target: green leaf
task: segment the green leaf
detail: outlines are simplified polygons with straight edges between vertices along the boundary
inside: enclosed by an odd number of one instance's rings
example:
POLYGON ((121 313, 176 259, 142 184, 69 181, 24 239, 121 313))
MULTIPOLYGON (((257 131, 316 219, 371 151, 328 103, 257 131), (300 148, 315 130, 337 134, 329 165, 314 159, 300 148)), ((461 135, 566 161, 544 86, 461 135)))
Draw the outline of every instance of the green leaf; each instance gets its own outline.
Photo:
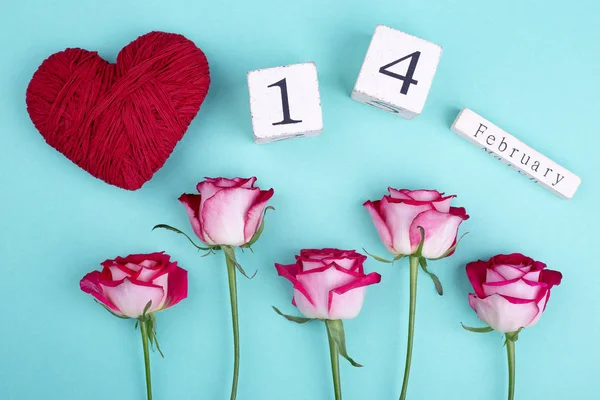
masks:
POLYGON ((239 247, 243 248, 248 248, 258 241, 264 229, 265 221, 265 217, 268 210, 275 210, 275 208, 271 206, 267 206, 264 210, 263 213, 263 217, 260 225, 258 229, 252 237, 249 242, 239 247))
POLYGON ((337 346, 339 354, 351 363, 352 366, 357 367, 362 367, 362 365, 354 361, 347 353, 345 341, 345 334, 342 320, 325 320, 325 322, 329 336, 334 340, 337 346))
POLYGON ((439 279, 435 274, 428 271, 427 266, 427 262, 425 258, 421 257, 420 256, 419 261, 419 262, 424 272, 428 274, 434 283, 437 292, 441 297, 443 294, 443 288, 441 283, 439 279))
POLYGON ((205 251, 209 251, 213 249, 210 247, 202 247, 198 245, 186 234, 180 230, 171 226, 164 224, 160 224, 153 227, 152 230, 153 231, 156 229, 164 229, 172 231, 185 236, 197 249, 205 251))
POLYGON ((422 251, 425 240, 425 231, 423 227, 420 226, 416 227, 420 230, 421 234, 421 240, 418 247, 416 253, 414 254, 420 258, 421 258, 422 251))
POLYGON ((254 278, 257 273, 257 269, 252 276, 248 276, 242 267, 237 261, 235 255, 235 248, 231 246, 221 246, 221 247, 229 261, 233 263, 236 267, 239 272, 248 279, 250 280, 254 278))
POLYGON ((433 258, 429 260, 438 260, 442 259, 446 257, 450 254, 456 249, 458 245, 461 241, 468 233, 469 232, 465 232, 457 241, 456 244, 455 244, 451 247, 441 256, 437 258, 433 258))
POLYGON ((488 326, 479 328, 469 327, 461 323, 462 326, 465 330, 476 333, 487 333, 493 331, 493 328, 492 328, 488 326))
POLYGON ((295 323, 302 324, 313 321, 315 319, 311 318, 299 317, 283 314, 279 309, 274 306, 272 306, 276 313, 282 316, 288 320, 295 323))

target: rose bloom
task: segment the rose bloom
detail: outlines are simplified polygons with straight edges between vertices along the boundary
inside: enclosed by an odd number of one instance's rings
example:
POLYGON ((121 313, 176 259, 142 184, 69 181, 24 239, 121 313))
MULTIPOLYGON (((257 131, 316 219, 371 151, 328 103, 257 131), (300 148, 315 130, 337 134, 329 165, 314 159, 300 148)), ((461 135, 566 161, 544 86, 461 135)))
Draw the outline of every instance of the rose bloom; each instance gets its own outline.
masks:
POLYGON ((159 253, 130 255, 124 258, 120 257, 102 263, 102 271, 94 271, 86 275, 80 282, 81 290, 94 296, 100 303, 117 316, 133 318, 141 317, 147 304, 152 301, 151 305, 146 312, 147 314, 169 308, 187 297, 188 287, 187 271, 179 267, 176 262, 171 262, 169 254, 159 253))
POLYGON ((422 257, 430 259, 439 258, 455 244, 457 239, 458 229, 461 223, 469 218, 464 208, 451 207, 450 203, 455 196, 446 196, 435 190, 412 190, 405 189, 397 190, 389 187, 390 195, 386 195, 379 201, 368 201, 364 203, 372 218, 378 233, 384 245, 390 253, 398 255, 411 255, 416 252, 422 239, 421 232, 418 227, 422 227, 425 232, 425 239, 422 251, 422 257))
POLYGON ((330 319, 331 320, 355 318, 359 313, 363 304, 366 286, 381 282, 381 276, 377 273, 365 274, 363 266, 366 257, 354 251, 333 249, 325 249, 319 250, 310 249, 301 251, 295 264, 287 265, 275 264, 278 274, 287 279, 293 284, 294 290, 293 304, 308 318, 330 319))
POLYGON ((546 265, 516 252, 515 254, 494 256, 488 261, 478 261, 470 263, 466 266, 467 275, 476 293, 469 294, 469 303, 480 319, 488 324, 494 330, 505 333, 510 332, 515 332, 522 328, 530 327, 537 323, 545 309, 550 296, 551 287, 561 284, 562 275, 560 272, 546 269, 546 265))
POLYGON ((180 196, 179 200, 186 208, 195 234, 207 245, 221 245, 238 246, 248 243, 259 228, 262 221, 264 210, 268 201, 274 194, 273 188, 264 192, 254 185, 257 179, 253 177, 248 179, 240 178, 229 179, 225 178, 208 178, 197 185, 198 194, 184 194, 180 196))

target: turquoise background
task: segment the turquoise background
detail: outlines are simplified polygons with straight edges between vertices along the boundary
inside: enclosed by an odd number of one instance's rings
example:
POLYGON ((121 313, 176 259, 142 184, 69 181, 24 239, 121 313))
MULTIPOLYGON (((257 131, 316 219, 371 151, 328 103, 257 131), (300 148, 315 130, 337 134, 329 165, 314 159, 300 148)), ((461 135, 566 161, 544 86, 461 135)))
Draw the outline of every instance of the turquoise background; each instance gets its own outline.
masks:
MULTIPOLYGON (((152 355, 155 399, 228 399, 233 359, 225 265, 222 255, 201 258, 183 237, 167 232, 150 232, 153 225, 166 222, 191 232, 185 211, 176 200, 182 192, 191 192, 202 176, 257 176, 263 188, 274 187, 275 194, 264 234, 254 250, 238 257, 247 271, 259 270, 255 280, 239 279, 242 351, 239 399, 296 400, 333 398, 325 328, 317 323, 299 327, 274 314, 272 304, 291 314, 291 284, 276 275, 273 262, 291 262, 300 248, 334 246, 386 254, 362 202, 381 197, 388 186, 439 189, 459 196, 455 204, 466 207, 471 217, 460 230, 470 232, 453 257, 431 264, 447 291, 439 298, 430 280, 420 275, 413 369, 409 391, 409 399, 501 400, 506 396, 507 376, 502 334, 479 335, 464 331, 459 324, 481 325, 466 301, 470 286, 463 271, 466 262, 504 252, 523 252, 564 273, 563 284, 553 290, 548 308, 538 325, 523 332, 517 344, 517 400, 598 399, 599 315, 597 262, 599 218, 597 208, 600 135, 597 126, 600 85, 600 4, 596 1, 521 0, 307 1, 69 1, 4 1, 0 7, 0 167, 1 173, 0 398, 4 400, 56 399, 68 400, 143 399, 145 395, 141 343, 133 322, 113 318, 79 289, 79 279, 105 259, 136 252, 167 251, 190 271, 190 297, 175 308, 158 315, 158 333, 166 358, 152 355), (113 61, 120 48, 151 29, 183 33, 205 51, 211 64, 213 83, 200 113, 162 170, 138 192, 128 192, 96 180, 47 145, 30 122, 24 103, 26 87, 34 71, 46 56, 68 47, 84 47, 113 61), (352 101, 349 96, 376 24, 386 24, 442 45, 445 50, 423 114, 410 122, 352 101), (314 60, 318 68, 325 126, 322 136, 263 145, 253 144, 246 81, 248 70, 314 60), (573 200, 561 200, 450 132, 449 127, 461 108, 468 106, 580 176, 583 182, 573 200)), ((369 288, 361 316, 345 324, 350 355, 366 366, 359 370, 342 361, 343 391, 347 400, 396 399, 399 394, 405 354, 408 296, 407 262, 385 265, 369 259, 366 269, 382 273, 383 283, 369 288)))

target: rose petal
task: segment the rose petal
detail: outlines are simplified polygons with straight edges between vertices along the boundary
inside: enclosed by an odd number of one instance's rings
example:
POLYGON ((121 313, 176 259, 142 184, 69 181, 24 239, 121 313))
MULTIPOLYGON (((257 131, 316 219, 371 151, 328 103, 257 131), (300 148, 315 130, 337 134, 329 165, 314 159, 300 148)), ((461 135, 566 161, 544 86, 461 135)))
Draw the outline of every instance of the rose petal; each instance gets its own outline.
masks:
POLYGON ((442 199, 442 194, 435 190, 413 190, 415 191, 403 192, 411 198, 418 201, 430 202, 442 199))
MULTIPOLYGON (((300 271, 298 262, 297 264, 284 265, 275 263, 275 266, 279 276, 283 277, 288 280, 292 283, 294 288, 298 293, 302 297, 314 308, 315 304, 307 290, 297 278, 296 276, 300 271)), ((298 298, 295 293, 294 300, 298 298)))
POLYGON ((541 291, 546 291, 547 285, 543 283, 531 282, 524 281, 523 279, 515 279, 515 280, 499 282, 489 282, 482 285, 485 296, 489 296, 496 294, 527 300, 535 300, 541 291))
POLYGON ((361 278, 356 279, 345 285, 331 290, 329 294, 329 319, 353 319, 358 315, 362 307, 364 299, 366 287, 381 282, 381 275, 377 273, 371 273, 361 278))
POLYGON ((160 268, 161 266, 157 261, 153 260, 145 260, 138 264, 141 266, 147 269, 153 269, 160 268))
POLYGON ((532 301, 519 303, 513 302, 499 294, 495 294, 486 298, 482 299, 473 294, 469 294, 469 303, 481 320, 485 322, 496 331, 504 333, 517 331, 521 328, 528 326, 533 321, 534 321, 540 312, 536 302, 532 301))
POLYGON ((392 241, 392 236, 390 230, 383 219, 380 210, 381 201, 368 201, 363 204, 371 216, 372 219, 380 238, 387 250, 391 253, 395 253, 392 241))
POLYGON ((411 192, 405 189, 399 190, 389 187, 388 186, 388 190, 389 192, 391 197, 395 199, 412 200, 412 197, 411 197, 406 193, 411 192))
POLYGON ((509 280, 518 279, 524 277, 528 272, 521 269, 512 265, 507 265, 501 264, 503 265, 492 265, 492 269, 501 275, 506 279, 504 280, 509 280))
POLYGON ((533 265, 535 261, 529 257, 526 256, 520 253, 513 253, 506 255, 502 254, 494 256, 490 260, 490 265, 511 265, 515 267, 529 266, 533 265))
POLYGON ((339 258, 331 257, 333 258, 329 258, 322 260, 327 264, 335 264, 344 269, 350 271, 355 270, 356 266, 360 264, 361 264, 358 260, 347 258, 339 258))
POLYGON ((466 213, 466 209, 463 207, 450 207, 449 213, 455 216, 461 217, 463 220, 467 220, 471 217, 466 213))
POLYGON ((297 306, 308 318, 329 318, 329 292, 334 289, 346 285, 357 278, 342 268, 338 269, 334 267, 327 267, 324 269, 317 269, 306 272, 299 273, 296 277, 309 294, 315 307, 312 315, 308 315, 302 309, 301 298, 296 298, 297 306))
POLYGON ((467 276, 477 295, 482 298, 485 297, 483 290, 482 284, 485 282, 487 273, 487 262, 479 260, 474 262, 468 263, 466 266, 466 272, 467 276))
POLYGON ((106 296, 121 312, 125 316, 132 318, 139 318, 142 314, 149 301, 152 301, 152 306, 146 311, 149 313, 156 310, 164 297, 164 292, 161 287, 146 283, 137 281, 132 281, 126 277, 123 281, 117 282, 104 282, 100 284, 106 296))
POLYGON ((221 245, 239 246, 245 243, 244 230, 244 222, 247 212, 259 195, 260 191, 258 188, 251 189, 235 188, 227 188, 219 191, 205 202, 201 213, 204 232, 209 236, 214 243, 221 245))
POLYGON ((186 209, 193 230, 197 237, 205 243, 211 245, 215 244, 209 239, 205 236, 202 230, 202 224, 200 218, 200 211, 201 207, 202 199, 200 195, 190 194, 182 194, 178 200, 183 204, 186 209))
POLYGON ((132 254, 125 257, 117 257, 113 260, 106 260, 102 265, 116 263, 118 264, 125 265, 129 263, 138 265, 145 261, 151 260, 156 262, 161 265, 167 265, 171 257, 163 251, 164 252, 158 252, 146 254, 132 254))
POLYGON ((108 268, 110 271, 112 279, 113 280, 118 281, 116 280, 121 280, 127 277, 131 277, 132 276, 137 275, 137 272, 125 266, 120 265, 115 263, 115 264, 108 266, 108 268))
POLYGON ((302 261, 301 264, 301 271, 299 272, 304 272, 316 269, 319 269, 327 266, 327 264, 321 260, 316 260, 314 261, 302 261))
POLYGON ((562 275, 560 272, 552 270, 546 270, 548 269, 541 271, 540 281, 544 282, 545 283, 551 288, 551 287, 560 285, 560 284, 562 280, 562 275))
POLYGON ((256 177, 246 178, 239 178, 239 177, 231 179, 221 177, 217 178, 207 178, 202 182, 201 181, 197 186, 198 193, 202 193, 201 188, 203 188, 203 184, 210 184, 216 186, 217 188, 240 187, 248 188, 252 188, 257 179, 256 177))
POLYGON ((255 233, 256 233, 262 221, 263 217, 264 210, 269 199, 274 195, 274 189, 270 189, 266 191, 260 191, 255 203, 251 206, 246 215, 245 218, 244 235, 246 243, 250 241, 255 233))
POLYGON ((114 313, 120 316, 124 315, 119 311, 118 307, 113 304, 104 294, 100 283, 102 275, 99 271, 92 271, 83 277, 80 282, 80 287, 83 292, 90 294, 114 313))
POLYGON ((188 273, 185 269, 181 268, 176 263, 174 269, 168 273, 168 283, 166 287, 168 288, 165 302, 162 309, 166 309, 171 307, 175 305, 188 296, 188 273))
MULTIPOLYGON (((162 310, 167 300, 168 293, 169 287, 168 288, 169 276, 174 268, 171 266, 175 264, 171 264, 170 268, 166 268, 162 271, 155 275, 150 283, 163 289, 163 296, 160 301, 156 306, 156 310, 162 310)), ((142 281, 143 282, 149 282, 147 281, 142 281)), ((150 277, 150 274, 147 275, 150 277)))
POLYGON ((540 281, 540 277, 541 271, 537 270, 539 271, 533 271, 526 273, 523 277, 524 280, 526 280, 534 282, 538 282, 540 281))
POLYGON ((449 213, 451 209, 451 205, 452 199, 456 197, 457 196, 448 196, 440 199, 436 201, 433 201, 432 204, 435 208, 437 210, 444 213, 449 213))
POLYGON ((536 316, 526 327, 530 327, 535 325, 538 322, 546 308, 547 302, 549 298, 550 292, 551 291, 547 290, 546 291, 542 297, 538 300, 537 304, 538 308, 540 311, 536 316))
POLYGON ((159 270, 145 268, 141 268, 139 272, 134 277, 135 280, 138 280, 144 282, 149 282, 157 284, 155 283, 157 282, 153 282, 157 277, 161 275, 165 272, 167 267, 166 266, 159 270))
POLYGON ((387 196, 382 199, 380 207, 382 217, 386 224, 389 228, 392 238, 394 253, 408 255, 413 253, 416 249, 411 246, 410 231, 411 224, 419 214, 434 208, 429 204, 419 205, 414 205, 407 203, 392 202, 387 196))
POLYGON ((431 259, 441 257, 453 244, 457 238, 458 228, 463 221, 463 218, 449 214, 443 213, 436 210, 429 210, 419 214, 414 220, 410 226, 410 241, 413 250, 411 253, 416 251, 421 241, 421 233, 418 227, 421 226, 425 232, 425 240, 422 251, 422 257, 431 259))
POLYGON ((486 271, 486 275, 485 282, 489 283, 506 281, 506 278, 497 272, 492 269, 487 268, 486 271))

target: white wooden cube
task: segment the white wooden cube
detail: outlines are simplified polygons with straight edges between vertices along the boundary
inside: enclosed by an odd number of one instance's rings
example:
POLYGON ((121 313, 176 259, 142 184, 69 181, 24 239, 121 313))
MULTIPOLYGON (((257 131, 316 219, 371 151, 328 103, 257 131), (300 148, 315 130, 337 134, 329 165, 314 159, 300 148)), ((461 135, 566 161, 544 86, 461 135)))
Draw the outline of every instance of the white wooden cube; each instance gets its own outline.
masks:
POLYGON ((539 184, 560 197, 568 199, 572 198, 581 183, 581 179, 576 175, 538 152, 490 122, 469 109, 463 109, 458 116, 451 127, 452 131, 484 150, 489 154, 508 165, 534 182, 539 184))
POLYGON ((251 71, 247 75, 250 98, 250 107, 255 143, 265 143, 299 137, 319 135, 323 128, 322 113, 316 65, 311 62, 251 71))
POLYGON ((392 28, 382 25, 377 25, 352 94, 352 99, 374 106, 407 119, 411 119, 422 113, 443 50, 440 46, 392 28))

